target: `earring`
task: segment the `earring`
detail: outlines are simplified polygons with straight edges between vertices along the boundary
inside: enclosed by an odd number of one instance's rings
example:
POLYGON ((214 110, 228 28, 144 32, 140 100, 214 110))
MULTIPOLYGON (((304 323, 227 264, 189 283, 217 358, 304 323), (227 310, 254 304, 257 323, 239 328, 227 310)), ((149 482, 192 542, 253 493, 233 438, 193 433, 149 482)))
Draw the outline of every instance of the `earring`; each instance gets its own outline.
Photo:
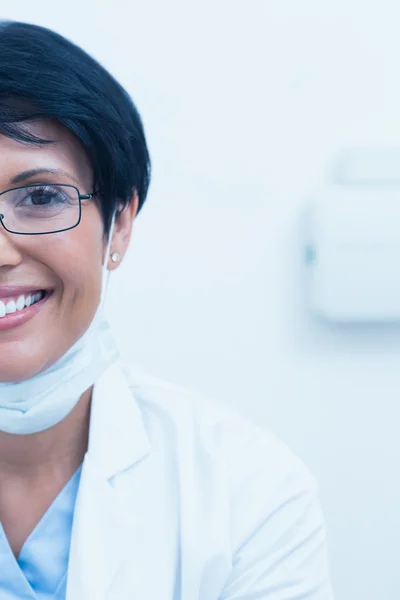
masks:
POLYGON ((116 252, 112 254, 111 257, 112 262, 116 263, 117 261, 118 263, 119 258, 119 254, 116 252))

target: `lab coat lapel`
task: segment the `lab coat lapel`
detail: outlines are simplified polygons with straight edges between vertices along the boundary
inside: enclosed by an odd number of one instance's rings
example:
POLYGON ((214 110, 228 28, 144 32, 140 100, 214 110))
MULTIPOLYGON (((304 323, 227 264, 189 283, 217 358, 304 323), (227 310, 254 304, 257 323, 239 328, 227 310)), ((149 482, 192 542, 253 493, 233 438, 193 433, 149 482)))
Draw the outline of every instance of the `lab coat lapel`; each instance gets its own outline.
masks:
POLYGON ((83 464, 74 517, 67 588, 67 600, 104 600, 127 552, 128 543, 132 544, 133 530, 127 525, 126 512, 122 500, 112 485, 112 478, 121 471, 141 461, 150 452, 150 444, 142 420, 139 408, 129 387, 128 381, 119 361, 108 369, 96 384, 93 394, 89 435, 89 445, 83 464))
POLYGON ((81 483, 78 495, 72 535, 69 574, 69 583, 67 600, 103 600, 117 572, 124 554, 124 542, 128 540, 118 508, 116 494, 108 482, 97 469, 87 455, 82 468, 81 483))

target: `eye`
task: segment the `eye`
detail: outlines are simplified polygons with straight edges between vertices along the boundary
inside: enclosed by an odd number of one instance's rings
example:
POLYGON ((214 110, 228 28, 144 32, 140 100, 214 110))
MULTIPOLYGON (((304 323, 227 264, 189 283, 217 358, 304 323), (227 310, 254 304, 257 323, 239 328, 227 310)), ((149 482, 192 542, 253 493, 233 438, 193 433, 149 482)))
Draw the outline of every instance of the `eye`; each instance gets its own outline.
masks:
POLYGON ((14 233, 53 233, 73 228, 80 222, 80 198, 78 189, 73 186, 62 184, 34 184, 12 189, 0 194, 0 202, 2 217, 1 221, 5 228, 14 233))
POLYGON ((70 199, 66 192, 54 186, 48 186, 36 187, 26 188, 25 187, 23 197, 19 199, 19 205, 32 206, 50 206, 68 203, 70 199))

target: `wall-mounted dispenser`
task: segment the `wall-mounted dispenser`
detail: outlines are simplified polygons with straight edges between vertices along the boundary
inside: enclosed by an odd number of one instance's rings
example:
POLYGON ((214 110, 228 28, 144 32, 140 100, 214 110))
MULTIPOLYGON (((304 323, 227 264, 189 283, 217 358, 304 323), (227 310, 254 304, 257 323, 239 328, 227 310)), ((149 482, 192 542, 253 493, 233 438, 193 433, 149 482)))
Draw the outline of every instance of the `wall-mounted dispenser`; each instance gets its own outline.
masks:
POLYGON ((311 200, 307 213, 306 259, 309 266, 309 300, 312 311, 327 320, 342 323, 368 323, 400 322, 400 149, 378 149, 344 152, 335 163, 332 177, 311 200))

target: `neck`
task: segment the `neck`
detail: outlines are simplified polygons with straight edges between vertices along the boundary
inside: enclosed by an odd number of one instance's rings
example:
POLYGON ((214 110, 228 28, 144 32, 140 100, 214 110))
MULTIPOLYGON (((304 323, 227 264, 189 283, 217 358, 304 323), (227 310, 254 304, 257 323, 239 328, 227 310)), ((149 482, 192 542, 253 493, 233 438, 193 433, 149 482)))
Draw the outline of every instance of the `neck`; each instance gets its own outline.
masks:
POLYGON ((0 477, 25 478, 49 477, 67 474, 73 474, 82 462, 87 450, 92 392, 90 387, 82 396, 71 412, 59 423, 44 431, 29 435, 14 435, 0 431, 0 477))

